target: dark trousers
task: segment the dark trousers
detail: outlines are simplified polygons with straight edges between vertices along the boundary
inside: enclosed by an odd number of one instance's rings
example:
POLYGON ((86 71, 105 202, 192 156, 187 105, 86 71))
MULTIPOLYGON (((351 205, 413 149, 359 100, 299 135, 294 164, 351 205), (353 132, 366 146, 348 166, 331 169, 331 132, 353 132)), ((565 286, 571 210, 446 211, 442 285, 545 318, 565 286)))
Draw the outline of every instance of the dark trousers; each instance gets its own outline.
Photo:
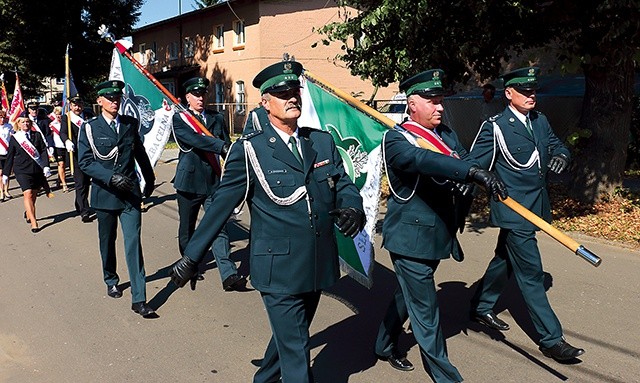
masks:
POLYGON ((440 317, 434 279, 435 272, 439 264, 439 260, 429 260, 405 257, 395 253, 390 253, 393 264, 399 284, 399 289, 395 294, 379 330, 376 342, 376 353, 382 356, 389 356, 396 348, 398 337, 402 330, 403 323, 409 318, 415 338, 420 348, 421 356, 426 370, 434 382, 458 382, 463 380, 457 368, 452 365, 448 358, 445 339, 439 323, 440 317))
POLYGON ((494 257, 490 262, 472 300, 472 309, 481 314, 492 311, 500 295, 504 289, 511 275, 514 275, 518 284, 536 330, 541 335, 540 346, 548 348, 556 344, 562 337, 562 330, 561 325, 548 300, 544 286, 544 274, 540 255, 534 231, 501 229, 499 235, 494 257))
POLYGON ((90 207, 88 199, 91 180, 91 178, 80 170, 77 161, 77 156, 74 152, 73 158, 74 172, 73 176, 75 185, 74 184, 75 198, 75 209, 81 216, 85 216, 90 214, 90 207))
POLYGON ((310 363, 310 345, 309 328, 316 311, 321 295, 319 291, 293 295, 262 293, 262 297, 269 319, 272 331, 272 336, 265 352, 261 366, 254 376, 253 383, 267 383, 278 382, 279 377, 283 383, 314 383, 310 363))
MULTIPOLYGON (((209 196, 179 191, 177 191, 177 199, 179 215, 179 220, 178 237, 180 254, 183 255, 187 245, 194 232, 199 212, 201 207, 206 211, 213 201, 213 193, 209 196)), ((233 274, 237 274, 237 269, 235 264, 230 258, 230 243, 227 231, 223 228, 220 234, 214 240, 212 244, 212 250, 222 281, 233 274)))
POLYGON ((141 215, 140 206, 128 205, 125 209, 117 210, 106 210, 96 209, 98 224, 98 232, 102 262, 104 281, 109 286, 119 284, 119 277, 116 271, 116 251, 115 247, 117 234, 117 224, 119 218, 124 238, 125 258, 131 283, 132 303, 145 302, 146 298, 145 271, 140 238, 141 230, 141 215))

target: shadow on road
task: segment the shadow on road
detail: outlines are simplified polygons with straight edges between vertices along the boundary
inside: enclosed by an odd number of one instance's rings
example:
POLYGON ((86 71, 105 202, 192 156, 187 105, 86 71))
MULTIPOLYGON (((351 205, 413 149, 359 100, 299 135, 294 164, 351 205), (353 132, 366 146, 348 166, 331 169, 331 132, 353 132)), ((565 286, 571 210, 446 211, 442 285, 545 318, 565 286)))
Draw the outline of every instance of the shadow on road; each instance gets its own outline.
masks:
MULTIPOLYGON (((322 293, 345 304, 355 314, 311 336, 311 348, 325 346, 314 359, 313 368, 315 380, 320 383, 347 383, 350 376, 374 366, 378 360, 374 354, 375 336, 397 285, 396 277, 393 271, 376 262, 373 276, 375 283, 369 291, 349 277, 342 278, 335 286, 322 293)), ((568 378, 541 360, 506 339, 503 333, 469 320, 470 301, 477 287, 478 281, 469 286, 463 281, 447 281, 438 285, 438 297, 443 334, 448 338, 470 330, 483 333, 495 340, 501 342, 561 380, 567 380, 568 378)), ((520 291, 512 278, 495 307, 496 314, 507 309, 519 327, 537 344, 539 337, 532 323, 520 291)), ((407 322, 408 330, 400 334, 398 348, 402 352, 416 346, 416 342, 410 330, 410 326, 407 322)), ((552 276, 545 272, 545 287, 548 291, 552 284, 552 276)), ((581 363, 577 359, 569 363, 581 363)))

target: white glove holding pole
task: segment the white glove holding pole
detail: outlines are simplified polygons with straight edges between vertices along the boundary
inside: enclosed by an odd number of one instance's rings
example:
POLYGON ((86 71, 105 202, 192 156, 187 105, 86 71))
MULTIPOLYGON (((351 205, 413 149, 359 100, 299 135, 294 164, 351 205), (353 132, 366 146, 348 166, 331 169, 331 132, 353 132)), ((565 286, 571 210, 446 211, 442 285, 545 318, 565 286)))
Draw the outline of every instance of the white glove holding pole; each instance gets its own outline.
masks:
POLYGON ((51 176, 51 172, 49 167, 44 167, 43 170, 44 176, 48 178, 49 177, 51 176))
POLYGON ((70 140, 66 140, 65 143, 66 150, 69 152, 73 152, 74 150, 74 145, 72 141, 70 140))

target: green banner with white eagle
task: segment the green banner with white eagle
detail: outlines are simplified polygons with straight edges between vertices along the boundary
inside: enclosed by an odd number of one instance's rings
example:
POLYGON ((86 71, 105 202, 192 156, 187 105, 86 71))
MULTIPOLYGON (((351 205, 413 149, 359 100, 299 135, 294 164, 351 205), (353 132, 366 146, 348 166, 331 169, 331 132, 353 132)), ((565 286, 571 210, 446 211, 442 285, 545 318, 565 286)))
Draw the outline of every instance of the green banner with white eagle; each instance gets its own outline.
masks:
POLYGON ((303 85, 302 94, 302 114, 298 121, 299 126, 306 126, 330 132, 342 157, 346 171, 360 191, 367 220, 364 230, 353 239, 344 236, 336 230, 342 270, 359 282, 368 287, 372 286, 372 274, 374 262, 374 252, 373 247, 380 195, 380 187, 382 168, 381 144, 383 135, 388 128, 368 115, 356 109, 302 75, 301 80, 303 85))

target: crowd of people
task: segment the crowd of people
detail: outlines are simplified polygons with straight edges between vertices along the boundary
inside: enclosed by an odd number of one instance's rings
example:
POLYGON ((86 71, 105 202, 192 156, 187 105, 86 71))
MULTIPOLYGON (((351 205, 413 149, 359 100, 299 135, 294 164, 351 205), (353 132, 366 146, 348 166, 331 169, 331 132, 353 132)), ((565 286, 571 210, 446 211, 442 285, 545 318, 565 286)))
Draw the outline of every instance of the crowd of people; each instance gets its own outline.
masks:
MULTIPOLYGON (((241 138, 232 145, 223 116, 203 106, 209 80, 197 76, 183 83, 187 107, 174 113, 174 138, 181 152, 173 181, 179 211, 178 246, 180 257, 168 274, 178 288, 204 278, 199 267, 207 252, 212 248, 224 291, 240 289, 247 281, 229 258, 229 239, 224 226, 236 207, 245 202, 251 214, 250 278, 252 286, 260 292, 273 334, 253 382, 313 383, 309 330, 323 290, 332 286, 340 277, 336 236, 355 237, 366 224, 361 195, 347 174, 331 134, 297 125, 301 114, 300 75, 304 68, 296 61, 282 61, 264 68, 252 82, 261 94, 260 107, 255 110, 259 124, 248 123, 241 138), (202 208, 205 214, 196 228, 196 220, 202 208), (221 175, 221 159, 225 159, 225 173, 221 175)), ((409 319, 426 371, 434 382, 462 382, 462 375, 450 361, 441 328, 434 276, 440 262, 451 257, 461 262, 464 252, 455 234, 464 223, 477 184, 491 195, 491 221, 500 228, 495 254, 473 298, 470 319, 499 332, 510 328, 492 309, 510 277, 515 277, 539 336, 541 354, 559 361, 572 360, 585 352, 569 344, 547 298, 543 283, 544 275, 535 236, 536 228, 499 202, 510 196, 547 221, 551 218, 546 182, 547 172, 562 173, 570 164, 570 153, 553 132, 545 116, 535 110, 538 68, 526 67, 502 75, 508 106, 484 120, 470 151, 464 150, 453 128, 442 124, 443 98, 449 93, 443 85, 444 71, 432 68, 401 81, 400 90, 406 93, 408 120, 383 135, 382 154, 390 190, 382 231, 384 248, 389 252, 399 285, 377 333, 374 354, 400 371, 415 369, 397 343, 405 322, 409 319)), ((28 105, 28 115, 18 118, 12 130, 6 123, 6 115, 1 112, 0 151, 3 184, 2 199, 9 198, 8 179, 12 171, 24 194, 25 216, 34 233, 39 230, 34 206, 39 189, 49 192, 50 161, 58 167, 57 184, 66 193, 65 161, 68 154, 75 182, 76 210, 84 223, 97 218, 99 246, 107 295, 115 299, 124 296, 116 269, 115 239, 119 220, 123 232, 125 257, 131 281, 132 311, 146 318, 157 317, 156 310, 147 303, 143 254, 140 238, 142 197, 152 195, 156 179, 138 133, 138 120, 119 113, 124 82, 109 80, 96 86, 101 113, 92 119, 82 113, 82 99, 73 96, 69 114, 62 115, 59 108, 46 120, 37 118, 37 105, 28 105), (136 174, 135 163, 139 166, 141 177, 136 174)))

